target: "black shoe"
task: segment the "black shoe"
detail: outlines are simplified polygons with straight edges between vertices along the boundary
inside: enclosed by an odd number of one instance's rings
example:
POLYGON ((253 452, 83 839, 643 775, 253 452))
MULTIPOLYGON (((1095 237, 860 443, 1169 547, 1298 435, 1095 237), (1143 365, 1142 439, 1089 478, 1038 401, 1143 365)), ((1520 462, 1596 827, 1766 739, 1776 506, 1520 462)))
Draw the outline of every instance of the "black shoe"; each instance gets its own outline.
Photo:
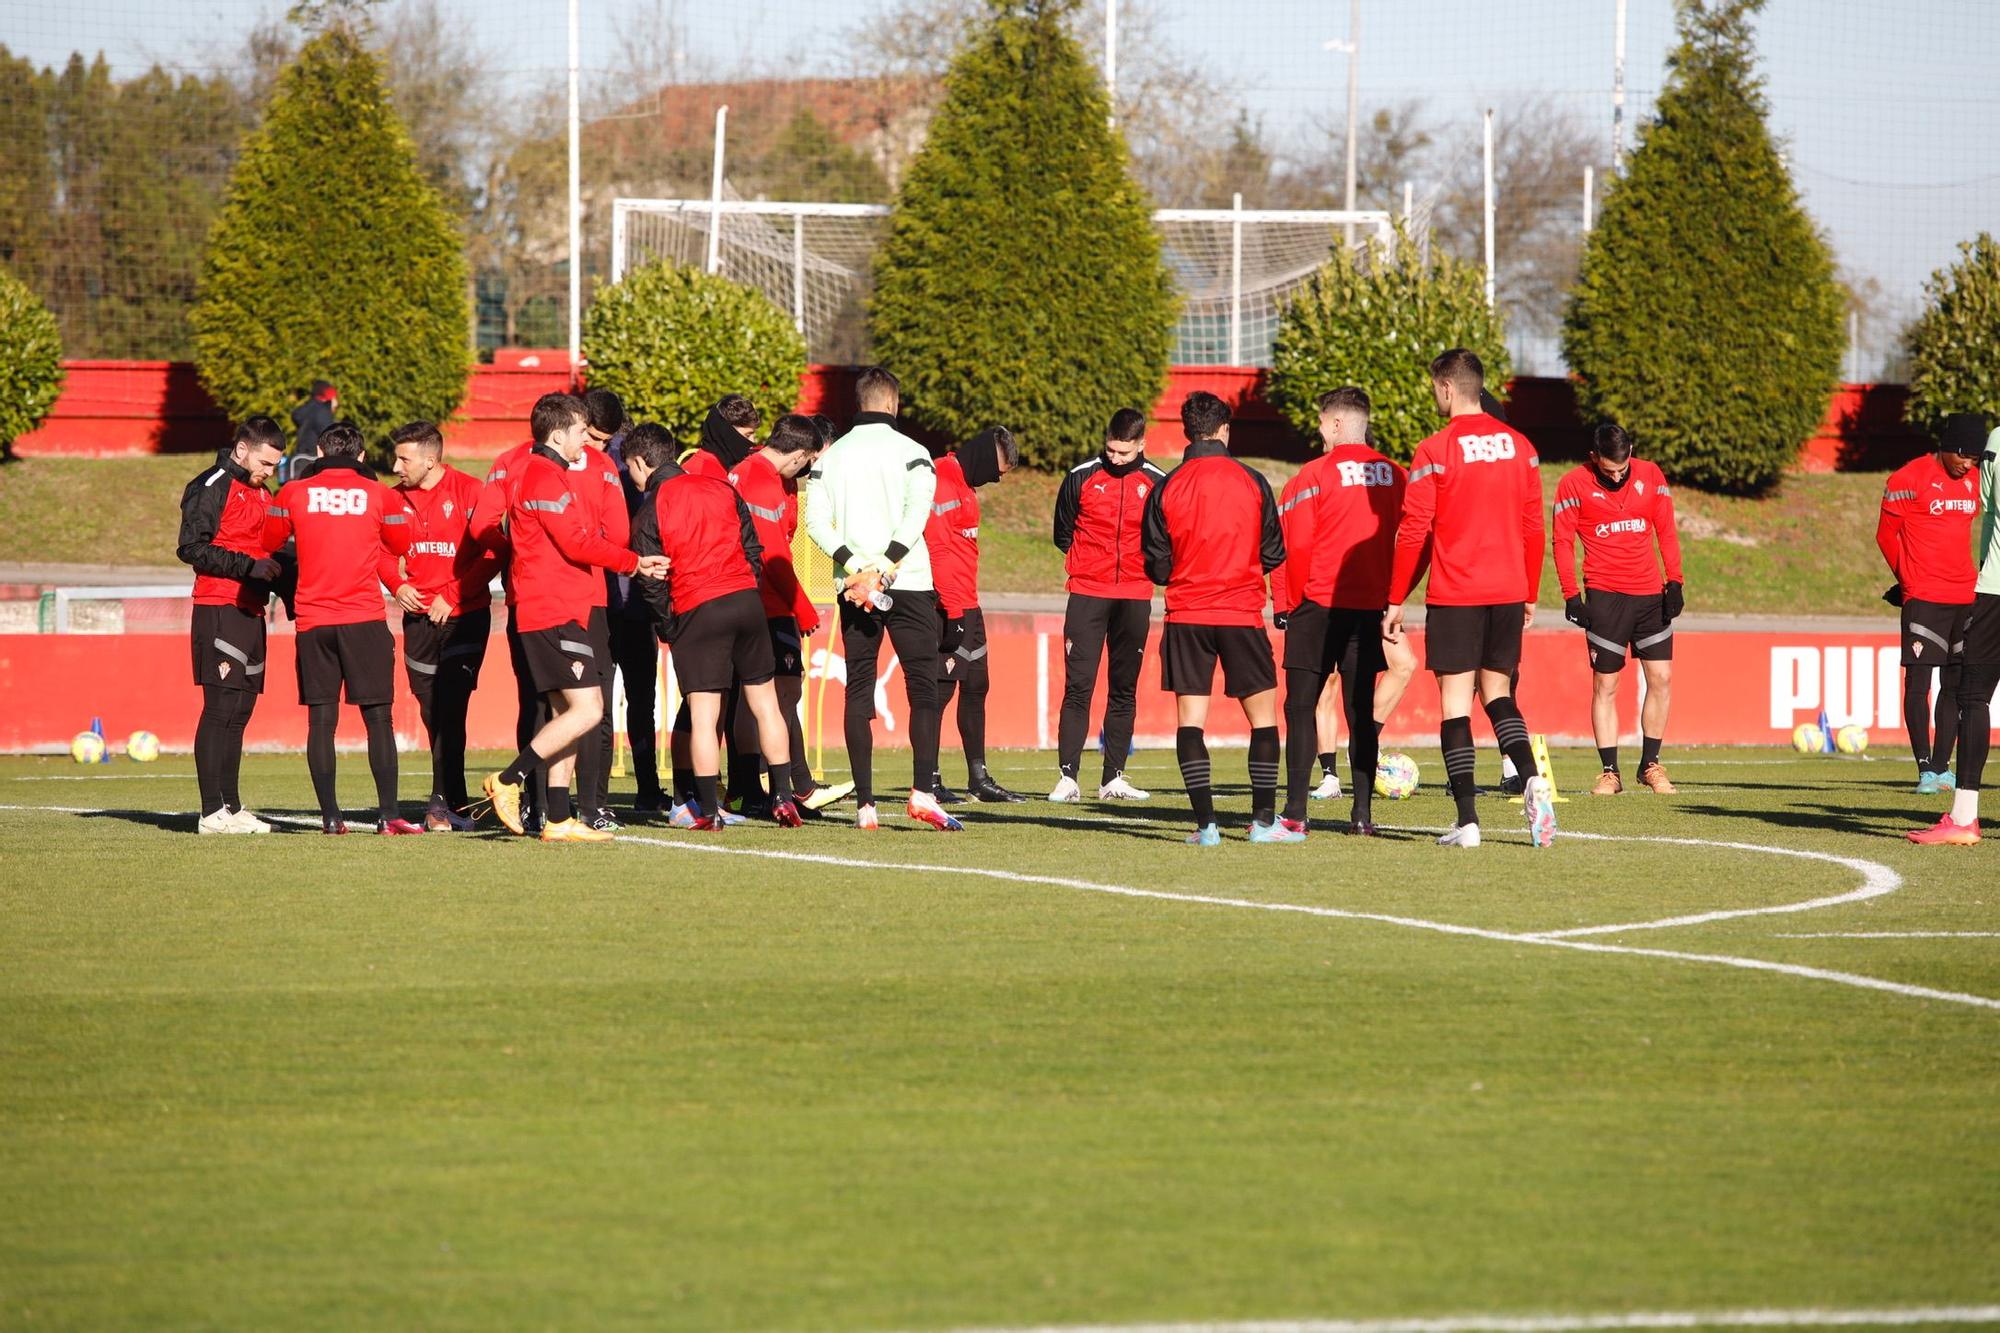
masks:
POLYGON ((1525 778, 1518 774, 1503 777, 1500 787, 1500 791, 1503 795, 1511 797, 1524 795, 1525 790, 1525 778))
POLYGON ((1025 803, 1029 798, 1003 787, 988 774, 981 774, 969 784, 969 792, 972 797, 981 802, 990 803, 1025 803))
POLYGON ((943 806, 947 806, 964 803, 966 798, 958 794, 943 784, 942 780, 935 780, 931 792, 938 803, 943 806))
POLYGON ((771 797, 765 793, 745 797, 740 804, 737 812, 746 820, 754 822, 770 822, 773 817, 774 804, 771 797))
POLYGON ((589 827, 595 830, 615 833, 621 829, 622 825, 608 808, 600 808, 588 817, 586 821, 589 827))
POLYGON ((524 811, 522 815, 523 834, 527 836, 539 836, 544 826, 544 817, 540 811, 524 811))
POLYGON ((1361 837, 1378 837, 1375 825, 1369 820, 1361 819, 1359 820, 1350 820, 1345 831, 1347 835, 1361 837))
POLYGON ((656 793, 638 795, 631 807, 634 817, 652 816, 668 812, 669 808, 663 795, 656 793))

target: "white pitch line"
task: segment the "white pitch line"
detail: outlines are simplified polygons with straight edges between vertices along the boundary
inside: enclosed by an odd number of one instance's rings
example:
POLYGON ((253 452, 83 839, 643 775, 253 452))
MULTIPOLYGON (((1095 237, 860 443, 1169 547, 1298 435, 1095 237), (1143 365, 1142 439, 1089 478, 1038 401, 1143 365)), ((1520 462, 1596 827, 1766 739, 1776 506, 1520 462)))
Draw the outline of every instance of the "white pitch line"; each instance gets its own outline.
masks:
POLYGON ((1788 939, 1947 939, 2000 938, 2000 932, 1963 931, 1884 931, 1880 932, 1839 932, 1774 934, 1771 938, 1788 939))
MULTIPOLYGON (((948 878, 954 875, 1049 886, 1122 897, 1387 924, 1448 935, 1583 952, 1663 959, 1777 974, 2000 1012, 2000 999, 1909 984, 1828 969, 1735 956, 1652 949, 1501 931, 1426 919, 1305 904, 1271 902, 1107 884, 1086 880, 981 867, 874 861, 823 854, 725 846, 711 842, 660 839, 628 834, 619 836, 618 843, 716 855, 739 856, 856 869, 906 871, 948 878)), ((0 805, 0 810, 85 814, 110 813, 101 809, 0 805)), ((1610 835, 1590 835, 1605 841, 1621 840, 1610 835)))
POLYGON ((1299 1319, 1226 1322, 1071 1325, 1044 1325, 960 1331, 964 1333, 1589 1333, 1596 1330, 1628 1330, 1751 1327, 1780 1328, 1813 1327, 1903 1326, 1945 1323, 1986 1324, 2000 1322, 2000 1305, 1978 1305, 1856 1309, 1759 1309, 1526 1316, 1480 1315, 1362 1320, 1299 1319))
POLYGON ((10 776, 4 780, 16 782, 48 782, 52 781, 75 782, 139 780, 145 779, 189 781, 195 775, 185 772, 155 772, 151 773, 114 773, 75 775, 24 775, 10 776))

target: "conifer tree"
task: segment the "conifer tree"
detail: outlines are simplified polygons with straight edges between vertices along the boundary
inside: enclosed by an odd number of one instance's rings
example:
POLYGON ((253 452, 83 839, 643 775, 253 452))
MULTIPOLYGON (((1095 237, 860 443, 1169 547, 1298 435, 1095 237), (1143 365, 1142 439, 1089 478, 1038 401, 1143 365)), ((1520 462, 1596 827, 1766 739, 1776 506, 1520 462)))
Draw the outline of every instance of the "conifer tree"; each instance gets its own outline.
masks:
POLYGON ((871 322, 876 357, 903 380, 906 414, 920 424, 961 439, 995 423, 1015 429, 1029 461, 1045 467, 1075 462, 1098 446, 1111 415, 1122 405, 1147 409, 1163 390, 1178 304, 1144 194, 1131 175, 1125 142, 1110 125, 1106 90, 1064 22, 1077 0, 991 0, 992 14, 975 29, 947 75, 944 99, 898 196, 887 239, 877 255, 871 322))
POLYGON ((1926 285, 1927 303, 1923 314, 1910 329, 1907 340, 1912 369, 1908 415, 1911 421, 1934 434, 1952 412, 1978 412, 2000 427, 2000 241, 1984 231, 1972 241, 1961 244, 1959 262, 1935 273, 1926 285))
POLYGON ((1580 274, 1566 308, 1563 343, 1586 420, 1615 420, 1631 432, 1638 450, 1677 480, 1715 489, 1756 491, 1776 481, 1823 419, 1843 353, 1842 297, 1828 246, 1804 209, 1766 124, 1766 107, 1756 70, 1751 21, 1763 0, 1677 0, 1679 43, 1670 57, 1668 82, 1586 244, 1580 274))

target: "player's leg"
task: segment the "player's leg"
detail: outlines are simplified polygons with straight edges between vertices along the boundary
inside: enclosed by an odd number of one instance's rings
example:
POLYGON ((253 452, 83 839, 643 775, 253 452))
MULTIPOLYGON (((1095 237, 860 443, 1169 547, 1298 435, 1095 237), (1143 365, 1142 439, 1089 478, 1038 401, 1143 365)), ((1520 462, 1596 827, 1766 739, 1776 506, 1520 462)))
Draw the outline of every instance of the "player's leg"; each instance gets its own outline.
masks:
POLYGON ((960 665, 958 726, 967 761, 969 796, 986 803, 1021 803, 1027 798, 1007 788, 992 777, 987 765, 987 708, 990 691, 990 643, 981 608, 969 608, 963 616, 964 634, 954 653, 960 665))
POLYGON ((581 751, 595 746, 603 711, 601 683, 589 680, 587 671, 581 684, 555 691, 549 696, 550 721, 536 737, 535 748, 547 758, 548 805, 542 840, 548 842, 589 842, 610 840, 613 832, 592 827, 588 820, 580 817, 574 798, 581 751))
POLYGON ((1930 767, 1934 790, 1952 790, 1957 786, 1953 755, 1957 743, 1962 712, 1961 696, 1964 668, 1962 661, 1951 661, 1939 673, 1939 685, 1933 709, 1934 729, 1931 744, 1930 767))
MULTIPOLYGON (((1276 688, 1267 688, 1239 699, 1251 731, 1247 765, 1252 797, 1251 841, 1279 842, 1303 840, 1304 831, 1279 825, 1276 818, 1276 794, 1281 764, 1281 745, 1278 724, 1278 702, 1276 688)), ((1263 630, 1254 631, 1261 639, 1263 630)))
POLYGON ((1214 814, 1211 759, 1205 741, 1205 725, 1210 696, 1203 694, 1176 694, 1177 723, 1176 756, 1196 831, 1189 841, 1197 845, 1214 845, 1220 841, 1214 814))
POLYGON ((347 701, 359 710, 366 731, 368 759, 378 798, 377 833, 387 835, 422 834, 422 827, 401 819, 398 798, 399 760, 391 715, 395 658, 394 640, 385 622, 375 622, 339 627, 336 637, 347 701))
POLYGON ((1312 784, 1312 772, 1318 736, 1317 714, 1326 696, 1327 677, 1316 669, 1293 666, 1288 648, 1285 675, 1284 713, 1286 732, 1284 745, 1286 769, 1286 799, 1283 814, 1287 823, 1303 827, 1307 819, 1307 805, 1312 784))
MULTIPOLYGON (((1502 749, 1517 773, 1525 775, 1522 787, 1523 811, 1534 845, 1542 848, 1552 844, 1555 831, 1554 791, 1535 762, 1526 723, 1512 695, 1512 668, 1518 668, 1518 639, 1516 635, 1513 666, 1497 661, 1478 672, 1478 686, 1487 716, 1502 749)), ((1502 619, 1512 618, 1517 612, 1506 607, 1499 614, 1502 619)), ((1500 636, 1489 637, 1489 643, 1500 636)))
POLYGON ((609 836, 574 820, 569 795, 576 748, 602 719, 602 692, 592 674, 595 657, 582 624, 572 621, 561 626, 524 632, 521 637, 523 664, 530 680, 544 691, 549 718, 505 768, 485 780, 484 790, 501 822, 516 833, 527 831, 521 808, 528 785, 540 778, 549 789, 542 832, 550 841, 599 841, 609 836))
MULTIPOLYGON (((983 758, 983 731, 980 736, 981 747, 977 752, 965 734, 968 723, 964 701, 958 689, 961 672, 966 664, 957 652, 965 633, 963 619, 946 615, 940 612, 940 638, 936 660, 936 678, 940 719, 949 710, 954 697, 960 698, 959 729, 962 749, 969 768, 976 752, 983 758)), ((927 788, 941 805, 961 803, 965 798, 945 786, 939 770, 931 774, 927 788)))
MULTIPOLYGON (((1107 698, 1103 726, 1104 746, 1099 793, 1099 799, 1146 800, 1150 794, 1132 785, 1123 775, 1131 753, 1137 702, 1137 691, 1151 620, 1151 601, 1138 599, 1111 599, 1108 603, 1104 641, 1107 660, 1107 698)), ((1087 731, 1088 690, 1086 686, 1084 707, 1087 731)))
POLYGON ((633 765, 635 782, 634 813, 657 813, 664 807, 658 774, 657 737, 657 711, 658 641, 648 621, 628 614, 614 617, 610 623, 612 656, 626 695, 626 734, 633 765))
MULTIPOLYGON (((548 720, 547 696, 536 684, 526 653, 526 636, 516 628, 511 611, 507 637, 516 690, 516 716, 515 739, 517 750, 527 748, 535 735, 548 720)), ((538 825, 546 808, 545 771, 538 767, 529 777, 522 793, 521 806, 526 826, 538 825)))
POLYGON ((676 804, 684 808, 695 800, 691 739, 692 722, 684 686, 681 691, 682 697, 671 726, 669 739, 672 797, 676 804))
POLYGON ((1376 683, 1372 704, 1372 716, 1377 725, 1378 736, 1394 712, 1414 675, 1418 665, 1415 653, 1406 634, 1397 636, 1395 641, 1381 640, 1384 668, 1376 683))
POLYGON ((335 739, 341 684, 340 663, 334 637, 337 628, 321 626, 295 634, 296 669, 300 703, 309 710, 306 755, 308 771, 322 817, 323 831, 331 834, 347 832, 337 796, 335 739))
POLYGON ((1373 836, 1372 805, 1375 773, 1379 762, 1380 730, 1372 715, 1372 705, 1383 663, 1378 618, 1371 612, 1350 615, 1336 663, 1347 714, 1350 767, 1353 785, 1348 833, 1364 836, 1373 836))
POLYGON ((604 607, 593 607, 585 626, 585 641, 591 650, 590 665, 584 680, 595 685, 599 693, 598 720, 592 733, 578 745, 575 760, 574 806, 578 817, 591 826, 614 830, 617 826, 607 810, 609 773, 614 742, 612 722, 614 679, 608 613, 604 607))
POLYGON ((450 808, 444 788, 443 764, 440 755, 440 729, 436 711, 436 688, 446 631, 432 622, 427 615, 407 613, 403 616, 402 637, 406 686, 417 702, 430 756, 431 790, 427 805, 426 824, 441 823, 441 812, 450 808))
MULTIPOLYGON (((1324 775, 1320 799, 1330 799, 1339 795, 1340 789, 1337 767, 1337 752, 1339 744, 1342 709, 1340 701, 1340 682, 1332 671, 1325 675, 1313 718, 1313 730, 1317 743, 1317 758, 1324 775)), ((1288 705, 1286 716, 1287 732, 1293 726, 1288 705)), ((1287 752, 1289 761, 1290 747, 1288 739, 1287 752)))
POLYGON ((700 690, 686 694, 691 719, 690 757, 693 768, 697 806, 702 811, 697 826, 704 829, 721 829, 719 785, 720 755, 719 728, 724 702, 720 691, 700 690))
POLYGON ((225 692, 230 696, 218 720, 220 732, 216 748, 221 770, 221 800, 236 816, 236 823, 252 832, 268 832, 270 826, 247 810, 241 794, 240 777, 247 725, 253 714, 258 698, 258 692, 238 689, 225 692))
POLYGON ((1591 790, 1592 796, 1612 796, 1620 794, 1623 790, 1617 750, 1618 744, 1617 695, 1622 672, 1592 671, 1591 715, 1594 738, 1600 759, 1601 771, 1591 790))
POLYGON ((753 715, 757 722, 766 770, 772 784, 772 814, 775 821, 784 827, 798 827, 800 823, 791 782, 793 772, 790 735, 775 678, 743 685, 743 707, 753 715))
POLYGON ((491 617, 487 610, 466 613, 449 621, 436 675, 434 709, 437 729, 432 746, 434 796, 442 795, 442 807, 426 814, 425 826, 468 831, 473 825, 463 812, 470 804, 466 783, 465 769, 470 701, 476 690, 490 637, 491 617), (442 816, 435 824, 432 814, 442 816))
POLYGON ((886 617, 886 631, 902 664, 912 750, 912 780, 907 808, 908 815, 941 831, 959 831, 962 826, 943 810, 929 790, 929 780, 937 772, 941 715, 938 702, 937 646, 942 632, 936 593, 923 591, 891 591, 892 606, 886 617))
POLYGON ((1474 670, 1463 670, 1437 675, 1441 709, 1440 744, 1449 790, 1455 803, 1455 826, 1444 838, 1460 835, 1447 845, 1478 846, 1479 842, 1475 778, 1476 752, 1474 748, 1470 712, 1476 688, 1474 670))
POLYGON ((1989 754, 1992 719, 1990 701, 2000 681, 2000 659, 1992 662, 1967 662, 1962 669, 1958 695, 1959 707, 1955 788, 1951 808, 1933 827, 1909 833, 1909 840, 1922 844, 1972 844, 1980 840, 1978 821, 1983 772, 1989 754))
MULTIPOLYGON (((1067 600, 1063 630, 1064 656, 1064 690, 1058 724, 1059 782, 1049 795, 1052 801, 1067 802, 1080 799, 1079 773, 1082 753, 1088 734, 1089 710, 1100 659, 1112 630, 1116 604, 1113 600, 1072 593, 1067 600)), ((1106 766, 1111 764, 1110 734, 1112 705, 1106 704, 1106 766)), ((1118 661, 1114 646, 1111 672, 1115 679, 1118 661)))
POLYGON ((738 681, 739 712, 752 720, 758 752, 769 775, 769 814, 780 826, 797 827, 800 822, 793 800, 789 735, 773 681, 778 665, 770 629, 758 594, 748 590, 719 599, 715 604, 734 679, 738 681))
POLYGON ((1931 691, 1938 672, 1938 663, 1905 665, 1903 673, 1903 712, 1908 742, 1920 775, 1934 775, 1947 761, 1933 756, 1931 731, 1933 714, 1931 691))
POLYGON ((887 627, 881 614, 857 608, 843 598, 839 604, 845 679, 844 738, 857 806, 857 826, 871 829, 877 826, 876 802, 872 781, 872 722, 875 715, 875 690, 880 652, 887 627))
POLYGON ((1675 794, 1676 790, 1659 759, 1671 703, 1673 636, 1671 623, 1665 618, 1663 600, 1653 597, 1635 599, 1636 613, 1629 640, 1633 656, 1638 659, 1647 690, 1640 717, 1641 754, 1637 772, 1639 783, 1655 794, 1675 794))

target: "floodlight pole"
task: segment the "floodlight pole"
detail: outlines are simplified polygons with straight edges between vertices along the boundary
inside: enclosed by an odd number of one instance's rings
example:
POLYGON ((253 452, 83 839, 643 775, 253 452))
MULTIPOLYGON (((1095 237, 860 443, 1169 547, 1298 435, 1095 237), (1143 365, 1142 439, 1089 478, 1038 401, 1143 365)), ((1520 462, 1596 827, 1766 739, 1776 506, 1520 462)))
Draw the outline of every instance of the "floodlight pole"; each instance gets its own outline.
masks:
POLYGON ((706 272, 713 274, 719 271, 720 255, 720 222, 723 186, 726 118, 729 108, 726 104, 719 107, 716 111, 711 190, 711 214, 706 261, 706 272))
POLYGON ((568 351, 572 381, 576 380, 581 370, 580 333, 582 271, 580 165, 580 0, 568 0, 568 103, 567 108, 568 306, 568 351))
POLYGON ((1229 364, 1233 366, 1241 365, 1241 324, 1243 204, 1242 196, 1240 192, 1233 194, 1232 209, 1236 215, 1232 218, 1231 237, 1231 272, 1229 330, 1230 354, 1229 364))
POLYGON ((1483 114, 1484 258, 1486 271, 1485 294, 1489 310, 1496 307, 1495 240, 1495 186, 1494 167, 1493 110, 1489 107, 1483 114))
POLYGON ((1613 94, 1612 169, 1614 173, 1622 172, 1622 149, 1625 96, 1626 35, 1627 29, 1627 0, 1615 0, 1613 94))
POLYGON ((1594 166, 1586 164, 1584 168, 1583 183, 1582 229, 1585 234, 1589 233, 1594 224, 1594 166))
POLYGON ((1117 14, 1118 0, 1105 0, 1105 35, 1104 72, 1109 110, 1108 122, 1115 127, 1116 121, 1117 67, 1117 14))
MULTIPOLYGON (((1347 57, 1347 75, 1344 208, 1351 213, 1356 207, 1358 143, 1358 67, 1360 20, 1360 0, 1350 0, 1348 37, 1344 40, 1330 39, 1323 43, 1323 49, 1345 53, 1347 57)), ((1345 244, 1350 250, 1354 243, 1354 224, 1350 221, 1344 227, 1345 244)))

